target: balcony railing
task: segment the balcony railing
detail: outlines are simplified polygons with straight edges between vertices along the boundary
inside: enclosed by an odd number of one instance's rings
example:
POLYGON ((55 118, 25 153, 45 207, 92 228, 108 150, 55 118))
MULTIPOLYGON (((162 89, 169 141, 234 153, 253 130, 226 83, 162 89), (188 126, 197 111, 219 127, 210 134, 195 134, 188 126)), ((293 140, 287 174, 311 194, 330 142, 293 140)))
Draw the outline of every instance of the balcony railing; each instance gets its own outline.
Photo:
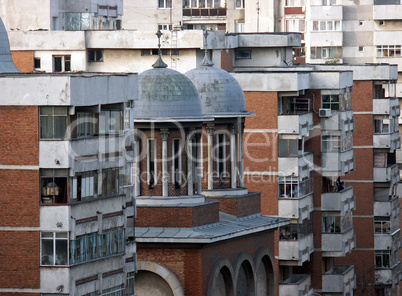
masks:
POLYGON ((399 171, 398 164, 393 164, 393 165, 386 167, 375 167, 373 168, 374 172, 374 182, 385 182, 393 184, 397 183, 399 180, 399 171))
POLYGON ((337 257, 344 256, 348 253, 355 247, 355 243, 356 239, 352 226, 349 230, 346 230, 340 233, 322 233, 322 246, 323 256, 328 257, 337 257))
POLYGON ((313 292, 311 282, 311 275, 307 274, 294 274, 287 279, 279 284, 279 295, 287 295, 304 296, 308 296, 312 295, 313 292))
POLYGON ((373 102, 373 114, 384 115, 388 115, 392 117, 400 116, 400 112, 399 99, 395 98, 380 98, 378 99, 374 99, 373 102))
POLYGON ((321 211, 333 211, 340 212, 341 215, 351 210, 355 209, 355 197, 353 194, 353 186, 349 186, 344 189, 340 191, 336 192, 321 193, 321 211))
POLYGON ((298 239, 294 240, 279 240, 279 254, 278 259, 284 261, 296 261, 300 264, 310 259, 310 255, 314 250, 314 244, 313 235, 312 233, 308 235, 298 236, 298 239))
POLYGON ((296 114, 282 115, 278 116, 278 134, 293 134, 303 136, 308 135, 313 126, 313 116, 312 112, 302 114, 296 114))

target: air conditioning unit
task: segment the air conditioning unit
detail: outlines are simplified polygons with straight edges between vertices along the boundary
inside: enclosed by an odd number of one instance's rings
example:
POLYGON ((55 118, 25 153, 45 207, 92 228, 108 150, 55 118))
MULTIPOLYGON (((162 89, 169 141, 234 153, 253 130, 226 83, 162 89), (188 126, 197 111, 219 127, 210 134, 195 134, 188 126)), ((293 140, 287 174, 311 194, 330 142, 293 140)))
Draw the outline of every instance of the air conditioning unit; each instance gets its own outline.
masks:
POLYGON ((331 117, 332 115, 332 110, 330 109, 326 109, 320 108, 319 111, 319 116, 322 117, 331 117))

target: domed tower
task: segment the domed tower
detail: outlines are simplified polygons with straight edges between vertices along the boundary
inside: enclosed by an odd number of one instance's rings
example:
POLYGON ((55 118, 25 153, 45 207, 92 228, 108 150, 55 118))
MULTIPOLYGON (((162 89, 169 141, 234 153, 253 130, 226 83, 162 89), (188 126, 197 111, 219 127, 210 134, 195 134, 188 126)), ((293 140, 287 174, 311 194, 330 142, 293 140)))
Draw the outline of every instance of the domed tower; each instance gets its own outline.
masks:
MULTIPOLYGON (((261 216, 260 193, 248 193, 246 188, 238 188, 237 174, 232 174, 232 181, 226 186, 219 187, 219 176, 204 183, 211 185, 211 189, 202 188, 202 177, 208 180, 208 173, 227 172, 237 172, 237 163, 243 161, 237 158, 238 142, 242 136, 236 132, 238 127, 242 127, 246 116, 244 96, 238 84, 224 71, 206 66, 209 75, 220 84, 209 94, 199 91, 200 85, 194 85, 189 78, 179 72, 167 69, 160 56, 152 69, 139 74, 139 96, 135 103, 135 117, 134 121, 136 141, 135 162, 135 189, 137 212, 135 227, 138 261, 138 272, 135 277, 135 295, 148 295, 151 288, 154 295, 262 295, 273 294, 276 290, 273 252, 275 228, 288 222, 278 218, 261 216), (201 137, 204 127, 210 132, 208 142, 209 160, 217 149, 220 162, 208 161, 208 172, 202 174, 202 146, 201 137), (230 158, 231 168, 224 168, 224 148, 212 147, 218 141, 225 144, 230 141, 231 153, 234 157, 230 158), (206 104, 205 100, 214 94, 213 100, 206 104), (215 141, 213 133, 216 129, 215 141)), ((207 81, 207 77, 199 76, 200 80, 207 81)))
MULTIPOLYGON (((201 100, 203 114, 214 118, 214 121, 205 123, 204 128, 208 149, 204 152, 208 155, 207 184, 203 184, 203 193, 208 197, 213 189, 236 189, 236 195, 241 191, 248 193, 244 187, 243 139, 244 123, 246 117, 256 115, 247 111, 244 93, 240 85, 233 76, 226 71, 215 67, 213 62, 209 59, 206 42, 207 32, 204 33, 204 40, 205 56, 200 66, 185 73, 186 76, 193 82, 197 89, 201 100)), ((216 192, 211 195, 216 196, 216 192)))

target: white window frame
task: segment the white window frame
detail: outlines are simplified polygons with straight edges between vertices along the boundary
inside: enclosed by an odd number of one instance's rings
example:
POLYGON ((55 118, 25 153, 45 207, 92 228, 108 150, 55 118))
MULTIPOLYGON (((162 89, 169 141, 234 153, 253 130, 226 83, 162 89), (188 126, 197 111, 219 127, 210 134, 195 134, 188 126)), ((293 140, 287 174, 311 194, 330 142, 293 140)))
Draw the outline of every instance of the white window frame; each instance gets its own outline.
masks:
POLYGON ((302 32, 302 33, 306 31, 306 24, 305 19, 286 19, 285 22, 285 31, 288 32, 302 32), (299 25, 303 22, 304 22, 304 24, 303 26, 299 25), (289 26, 289 30, 288 28, 289 26), (291 25, 288 25, 289 24, 291 25), (301 28, 302 27, 304 28, 301 28))
POLYGON ((130 100, 124 103, 123 124, 123 129, 126 131, 134 128, 134 114, 133 101, 130 100), (127 119, 128 121, 128 126, 127 123, 127 119))
POLYGON ((301 7, 305 6, 305 0, 286 0, 285 3, 285 7, 301 7))
POLYGON ((67 266, 69 265, 69 261, 70 253, 69 255, 70 250, 69 241, 69 233, 67 232, 59 232, 45 231, 41 231, 40 234, 40 250, 41 266, 67 266), (53 264, 42 264, 42 255, 43 257, 42 250, 42 241, 45 240, 52 240, 53 242, 53 264), (56 250, 56 241, 58 240, 63 240, 67 241, 67 252, 66 257, 67 263, 62 265, 60 264, 56 264, 57 257, 56 250), (52 233, 52 238, 45 238, 41 235, 44 233, 52 233), (66 237, 61 238, 57 238, 55 235, 59 233, 65 233, 66 237))
POLYGON ((235 9, 241 9, 245 8, 245 6, 244 2, 245 0, 235 0, 235 9), (241 5, 238 5, 239 4, 241 5))
POLYGON ((53 72, 58 72, 56 73, 63 72, 70 72, 72 71, 71 62, 71 55, 55 55, 52 57, 53 61, 53 72), (61 67, 62 67, 61 71, 55 71, 55 59, 57 58, 61 58, 61 67), (68 70, 66 70, 66 63, 69 62, 70 64, 70 69, 68 70))
POLYGON ((156 154, 157 140, 154 138, 148 138, 147 141, 147 148, 146 152, 147 158, 147 184, 150 185, 150 179, 151 181, 150 174, 150 158, 149 151, 151 143, 152 142, 153 149, 152 150, 153 154, 154 166, 154 187, 157 183, 157 159, 156 154))
POLYGON ((336 32, 342 31, 342 21, 340 20, 315 20, 313 21, 312 22, 312 31, 315 32, 319 32, 319 31, 323 32, 327 31, 329 32, 333 32, 338 31, 336 32), (338 23, 338 27, 337 25, 338 23), (331 30, 330 28, 331 26, 331 30))
POLYGON ((172 141, 172 168, 171 166, 172 174, 172 183, 175 184, 176 180, 175 166, 175 162, 178 161, 178 178, 177 182, 180 186, 182 183, 182 155, 183 150, 182 146, 182 142, 180 138, 173 138, 172 141), (175 151, 175 142, 179 141, 179 151, 175 151))
POLYGON ((335 5, 337 4, 337 0, 323 0, 322 5, 325 6, 335 5))

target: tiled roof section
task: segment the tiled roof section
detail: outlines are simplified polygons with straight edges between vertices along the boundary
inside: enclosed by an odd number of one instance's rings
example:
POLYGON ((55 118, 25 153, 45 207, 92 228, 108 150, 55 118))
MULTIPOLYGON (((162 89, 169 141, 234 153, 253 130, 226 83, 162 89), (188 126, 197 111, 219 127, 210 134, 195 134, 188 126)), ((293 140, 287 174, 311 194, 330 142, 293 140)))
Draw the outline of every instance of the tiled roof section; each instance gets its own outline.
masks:
POLYGON ((10 50, 10 46, 8 36, 4 25, 2 20, 0 18, 0 73, 18 73, 22 72, 18 70, 14 64, 11 54, 10 50))
POLYGON ((289 223, 289 219, 265 216, 258 214, 245 217, 239 219, 234 216, 220 212, 220 222, 213 224, 200 227, 190 228, 157 228, 153 227, 149 228, 135 228, 135 233, 137 242, 156 242, 161 243, 165 242, 180 243, 211 243, 248 234, 264 231, 271 229, 273 230, 278 227, 289 223))

